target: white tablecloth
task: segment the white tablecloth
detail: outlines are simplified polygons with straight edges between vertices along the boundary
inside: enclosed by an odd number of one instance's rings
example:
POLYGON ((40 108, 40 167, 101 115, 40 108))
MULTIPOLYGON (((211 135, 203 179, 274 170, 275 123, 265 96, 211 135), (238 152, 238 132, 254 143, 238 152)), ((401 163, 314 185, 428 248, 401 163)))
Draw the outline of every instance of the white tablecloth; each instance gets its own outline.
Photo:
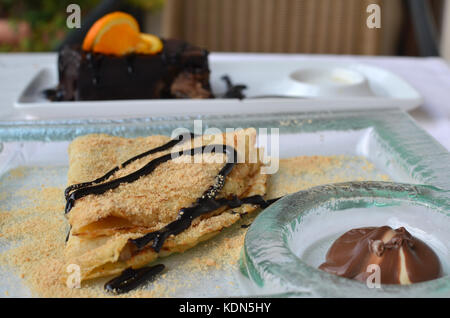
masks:
POLYGON ((365 61, 384 67, 401 76, 417 89, 424 99, 424 102, 422 106, 410 112, 410 113, 419 123, 423 128, 450 151, 450 68, 447 62, 440 58, 361 58, 361 61, 365 61))
POLYGON ((442 144, 448 150, 450 150, 450 68, 447 62, 441 58, 437 58, 381 57, 349 57, 347 56, 342 58, 370 64, 385 68, 407 80, 422 96, 424 100, 423 105, 416 109, 410 112, 411 116, 430 134, 442 144))
MULTIPOLYGON (((441 58, 384 57, 360 56, 312 55, 303 55, 301 57, 334 61, 346 61, 370 64, 385 68, 407 80, 424 98, 424 102, 422 106, 410 112, 411 115, 419 124, 423 128, 450 151, 450 69, 447 63, 441 58)), ((56 53, 20 53, 18 54, 0 54, 0 119, 7 117, 7 111, 14 102, 26 83, 43 65, 56 65, 56 53)))

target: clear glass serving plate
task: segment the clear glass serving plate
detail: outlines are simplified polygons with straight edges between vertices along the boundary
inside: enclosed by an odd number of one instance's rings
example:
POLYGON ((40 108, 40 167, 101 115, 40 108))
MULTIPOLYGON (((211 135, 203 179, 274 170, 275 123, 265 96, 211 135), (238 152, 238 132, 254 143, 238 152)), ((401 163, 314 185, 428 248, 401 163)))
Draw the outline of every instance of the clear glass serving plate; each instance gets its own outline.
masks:
POLYGON ((430 186, 368 181, 342 183, 321 186, 287 196, 262 212, 254 222, 246 235, 244 252, 241 261, 241 269, 253 282, 253 293, 276 292, 281 295, 312 297, 450 297, 450 191, 430 186), (385 224, 394 228, 405 227, 413 235, 430 245, 441 260, 444 276, 434 280, 408 285, 381 285, 378 287, 341 277, 316 269, 324 261, 327 250, 338 237, 350 229, 371 226, 384 226, 385 224))
MULTIPOLYGON (((253 127, 257 129, 278 129, 280 143, 279 154, 281 158, 305 155, 341 155, 362 157, 374 165, 375 169, 366 173, 365 179, 375 179, 378 174, 386 174, 393 183, 373 183, 377 193, 382 193, 379 199, 382 207, 391 205, 400 210, 408 210, 410 205, 416 205, 415 199, 394 200, 402 183, 407 188, 413 185, 428 185, 432 194, 429 205, 419 207, 417 214, 425 219, 437 213, 444 215, 441 226, 448 224, 448 200, 450 155, 443 147, 416 125, 406 113, 392 108, 374 111, 335 112, 209 116, 157 117, 133 119, 0 122, 0 193, 11 193, 11 195, 0 195, 0 214, 20 203, 14 193, 41 185, 65 188, 68 164, 67 147, 73 138, 90 133, 105 133, 119 136, 134 137, 161 134, 171 135, 173 130, 182 127, 194 131, 194 121, 201 120, 202 129, 213 128, 221 129, 253 127), (15 178, 14 170, 20 166, 27 176, 15 178)), ((237 263, 230 266, 209 266, 207 271, 194 271, 183 268, 183 264, 204 258, 211 245, 207 241, 184 253, 171 256, 162 260, 170 270, 164 279, 158 279, 157 284, 162 285, 182 281, 168 296, 191 297, 264 295, 331 296, 335 294, 312 288, 334 282, 336 288, 357 296, 355 282, 327 275, 314 268, 324 246, 344 228, 323 229, 327 235, 317 239, 326 239, 317 252, 313 240, 303 245, 301 216, 313 207, 321 210, 319 219, 327 220, 339 210, 347 209, 356 215, 370 214, 374 207, 371 191, 360 194, 362 183, 355 182, 346 185, 312 188, 287 197, 262 212, 252 224, 248 230, 240 269, 237 263), (295 260, 303 265, 295 269, 282 268, 274 274, 268 275, 272 267, 267 268, 260 261, 259 254, 261 248, 276 261, 283 261, 283 253, 289 253, 289 261, 295 260), (286 212, 286 219, 272 218, 281 212, 289 200, 296 200, 297 196, 311 198, 309 204, 286 212), (311 273, 315 280, 311 282, 301 279, 295 280, 295 286, 287 285, 281 280, 290 269, 298 271, 298 275, 311 273), (286 236, 272 236, 267 240, 257 240, 260 249, 252 249, 254 233, 267 231, 272 235, 281 233, 286 236), (271 246, 278 244, 285 249, 281 254, 271 246)), ((30 296, 20 277, 15 277, 9 268, 0 267, 0 296, 30 296)), ((241 229, 241 224, 237 224, 218 235, 212 242, 225 239, 241 229)), ((0 243, 0 251, 6 251, 14 242, 0 243)), ((352 173, 361 167, 344 167, 352 173)), ((440 284, 429 287, 439 292, 440 284)), ((443 253, 449 253, 448 246, 444 244, 443 253)), ((418 191, 429 188, 417 186, 418 191)), ((153 285, 149 284, 146 288, 152 291, 153 285)), ((448 284, 445 277, 443 285, 448 284)))

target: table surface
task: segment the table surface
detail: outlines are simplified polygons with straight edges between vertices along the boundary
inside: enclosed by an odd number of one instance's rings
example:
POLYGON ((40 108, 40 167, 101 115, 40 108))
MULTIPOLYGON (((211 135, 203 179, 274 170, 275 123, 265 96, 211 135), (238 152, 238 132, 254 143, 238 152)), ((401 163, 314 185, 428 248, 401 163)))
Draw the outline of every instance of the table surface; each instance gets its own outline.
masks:
MULTIPOLYGON (((384 68, 400 76, 410 83, 422 96, 424 100, 423 106, 411 111, 410 115, 417 121, 419 125, 450 151, 450 67, 442 58, 434 57, 427 58, 405 57, 386 57, 338 55, 297 55, 301 58, 319 60, 365 63, 384 68)), ((16 53, 14 54, 0 54, 0 119, 7 118, 9 110, 20 93, 28 82, 41 67, 49 65, 56 65, 57 53, 16 53)))

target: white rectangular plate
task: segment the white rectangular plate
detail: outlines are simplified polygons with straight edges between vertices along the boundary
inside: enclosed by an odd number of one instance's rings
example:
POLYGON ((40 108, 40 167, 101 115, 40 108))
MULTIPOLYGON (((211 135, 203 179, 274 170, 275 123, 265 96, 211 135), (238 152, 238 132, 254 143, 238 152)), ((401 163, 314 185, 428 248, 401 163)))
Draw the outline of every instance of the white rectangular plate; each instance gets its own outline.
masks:
POLYGON ((24 90, 19 94, 14 106, 16 118, 30 120, 36 119, 91 118, 95 117, 110 118, 121 118, 143 116, 167 115, 245 113, 272 113, 306 111, 373 109, 396 107, 407 110, 417 107, 423 102, 418 92, 405 81, 387 70, 364 64, 315 60, 296 55, 250 54, 228 54, 212 53, 209 58, 211 73, 211 86, 215 96, 222 96, 225 91, 225 84, 221 78, 224 74, 230 76, 234 84, 244 84, 248 87, 243 93, 248 97, 244 100, 219 98, 206 100, 127 100, 60 102, 50 102, 41 94, 44 89, 55 87, 58 83, 56 65, 40 68, 25 86, 24 90), (344 68, 355 71, 365 77, 372 92, 372 96, 358 96, 341 93, 332 96, 303 87, 291 77, 292 73, 310 68, 344 68))

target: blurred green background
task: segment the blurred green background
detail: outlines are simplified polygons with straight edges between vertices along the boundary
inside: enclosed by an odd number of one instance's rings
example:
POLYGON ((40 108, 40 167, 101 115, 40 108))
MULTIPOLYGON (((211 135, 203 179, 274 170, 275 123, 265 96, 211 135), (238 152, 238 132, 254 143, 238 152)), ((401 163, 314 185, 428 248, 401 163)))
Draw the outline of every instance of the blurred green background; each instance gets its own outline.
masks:
MULTIPOLYGON (((96 6, 102 1, 99 0, 0 0, 0 52, 25 52, 48 51, 55 50, 70 30, 66 26, 66 21, 68 14, 65 10, 69 4, 76 3, 81 7, 81 13, 82 19, 96 6)), ((165 0, 122 0, 123 4, 132 7, 146 11, 159 10, 163 5, 165 0)))
POLYGON ((436 56, 441 55, 450 60, 450 0, 0 0, 0 52, 37 52, 58 50, 61 45, 81 43, 90 26, 106 13, 119 10, 132 14, 140 24, 142 32, 155 34, 164 38, 174 38, 186 41, 214 52, 255 52, 278 53, 339 54, 388 55, 411 56, 436 56), (378 4, 381 8, 382 16, 381 29, 371 29, 366 26, 367 5, 378 4), (69 4, 78 4, 81 9, 81 29, 68 29, 65 23, 69 14, 65 11, 69 4))

